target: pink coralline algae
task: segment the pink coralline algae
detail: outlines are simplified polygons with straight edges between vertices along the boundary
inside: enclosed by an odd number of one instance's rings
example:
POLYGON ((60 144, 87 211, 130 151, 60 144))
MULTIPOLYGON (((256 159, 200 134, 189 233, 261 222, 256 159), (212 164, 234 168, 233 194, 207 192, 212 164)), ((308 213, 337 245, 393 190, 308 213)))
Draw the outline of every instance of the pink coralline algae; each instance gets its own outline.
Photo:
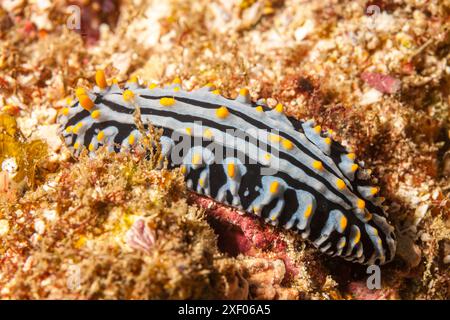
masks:
POLYGON ((401 86, 401 81, 391 76, 373 72, 363 72, 361 75, 361 79, 365 82, 370 86, 383 93, 393 94, 399 90, 401 86))
POLYGON ((234 256, 241 254, 248 256, 261 256, 263 252, 268 252, 275 255, 277 259, 281 259, 284 262, 286 270, 286 278, 292 277, 298 274, 299 270, 299 266, 289 257, 287 244, 282 235, 279 231, 269 228, 260 222, 258 219, 247 214, 243 214, 236 210, 220 204, 209 198, 199 196, 195 194, 191 194, 191 199, 200 206, 206 209, 206 212, 211 221, 211 223, 219 237, 218 244, 221 251, 226 252, 234 256))
POLYGON ((155 242, 155 235, 153 230, 148 227, 143 219, 137 219, 134 223, 126 235, 126 242, 131 248, 145 252, 150 253, 153 246, 155 242))

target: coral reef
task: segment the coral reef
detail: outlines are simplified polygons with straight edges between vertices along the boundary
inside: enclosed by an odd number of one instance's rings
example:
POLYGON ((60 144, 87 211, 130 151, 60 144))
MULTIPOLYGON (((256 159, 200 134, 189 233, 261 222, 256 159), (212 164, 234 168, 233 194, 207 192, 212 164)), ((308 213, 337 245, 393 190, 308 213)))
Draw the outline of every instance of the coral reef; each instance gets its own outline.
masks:
POLYGON ((150 1, 59 1, 37 0, 33 1, 3 1, 0 5, 0 162, 0 298, 151 299, 221 298, 226 299, 449 299, 450 267, 450 173, 449 22, 450 3, 446 1, 353 1, 349 2, 276 0, 150 1), (107 76, 122 82, 134 75, 145 81, 165 84, 180 76, 186 89, 195 89, 212 82, 227 96, 236 97, 238 88, 248 87, 253 100, 266 97, 270 107, 282 102, 290 116, 313 118, 325 128, 334 130, 336 139, 350 148, 371 168, 397 230, 398 246, 396 259, 381 269, 382 289, 371 290, 366 287, 366 268, 322 255, 294 234, 261 224, 258 220, 194 194, 188 194, 179 170, 155 170, 155 156, 147 158, 140 154, 107 155, 104 149, 95 160, 85 155, 75 162, 58 137, 56 119, 58 112, 70 103, 75 87, 92 85, 97 67, 105 69, 107 76), (80 30, 69 23, 78 20, 70 5, 80 7, 80 30))

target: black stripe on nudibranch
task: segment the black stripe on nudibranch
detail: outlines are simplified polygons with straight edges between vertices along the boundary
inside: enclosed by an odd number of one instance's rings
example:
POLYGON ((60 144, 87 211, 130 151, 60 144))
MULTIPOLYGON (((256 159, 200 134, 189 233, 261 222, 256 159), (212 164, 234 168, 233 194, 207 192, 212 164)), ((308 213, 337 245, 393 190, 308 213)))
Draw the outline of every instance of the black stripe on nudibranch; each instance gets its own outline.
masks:
POLYGON ((142 121, 146 129, 150 125, 161 128, 163 133, 160 140, 162 153, 168 160, 170 167, 180 167, 189 188, 195 192, 211 197, 218 201, 256 215, 268 223, 296 231, 324 253, 356 262, 368 264, 383 264, 393 259, 396 246, 393 228, 386 219, 377 188, 372 187, 364 177, 362 163, 355 162, 355 155, 333 139, 331 132, 325 132, 311 121, 305 122, 284 116, 282 104, 270 109, 263 101, 251 102, 247 90, 241 90, 236 100, 227 99, 208 86, 192 92, 183 91, 178 82, 164 88, 139 86, 135 81, 130 81, 123 90, 116 84, 107 87, 104 75, 100 70, 96 76, 98 83, 92 92, 77 88, 77 102, 71 107, 65 109, 59 119, 65 141, 76 157, 85 147, 93 157, 98 146, 105 145, 112 151, 126 150, 136 145, 141 134, 134 121, 134 109, 139 106, 142 121))

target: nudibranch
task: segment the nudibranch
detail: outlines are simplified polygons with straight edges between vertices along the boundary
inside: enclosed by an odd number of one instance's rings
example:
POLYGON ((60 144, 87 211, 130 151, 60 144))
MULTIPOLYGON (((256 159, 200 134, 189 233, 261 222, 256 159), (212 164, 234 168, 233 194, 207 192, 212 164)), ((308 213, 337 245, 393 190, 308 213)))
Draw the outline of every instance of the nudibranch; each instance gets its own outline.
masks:
POLYGON ((166 158, 170 168, 179 167, 185 177, 188 189, 213 198, 217 201, 255 215, 270 224, 294 230, 324 253, 362 264, 383 264, 392 260, 395 254, 396 244, 394 229, 388 222, 382 203, 383 199, 377 195, 379 188, 370 185, 368 171, 362 168, 363 163, 356 161, 355 155, 332 138, 333 132, 325 131, 311 120, 301 121, 285 115, 281 103, 270 109, 262 99, 252 103, 247 89, 241 89, 236 99, 225 98, 211 84, 192 92, 183 90, 180 79, 176 79, 172 84, 161 88, 153 84, 149 86, 140 84, 137 78, 131 78, 122 89, 114 79, 109 85, 103 71, 96 71, 96 86, 90 91, 80 87, 76 91, 77 98, 72 106, 63 109, 59 118, 63 138, 76 158, 84 147, 91 156, 95 156, 96 149, 103 145, 113 153, 138 147, 142 132, 135 123, 135 110, 139 109, 144 132, 152 126, 161 130, 160 142, 162 155, 166 158))

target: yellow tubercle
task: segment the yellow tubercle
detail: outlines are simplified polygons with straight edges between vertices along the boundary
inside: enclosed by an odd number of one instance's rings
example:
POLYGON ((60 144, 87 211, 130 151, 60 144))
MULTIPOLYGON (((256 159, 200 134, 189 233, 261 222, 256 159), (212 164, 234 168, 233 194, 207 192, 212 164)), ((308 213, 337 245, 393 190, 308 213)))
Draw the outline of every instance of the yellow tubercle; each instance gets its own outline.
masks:
POLYGON ((68 126, 65 130, 66 133, 72 133, 73 129, 73 126, 68 126))
POLYGON ((311 216, 312 212, 312 205, 308 205, 304 213, 304 217, 307 218, 309 218, 311 216))
POLYGON ((155 89, 157 86, 157 84, 153 83, 152 83, 147 87, 150 89, 155 89))
POLYGON ((83 124, 84 123, 80 122, 76 124, 72 131, 74 134, 78 134, 78 131, 82 128, 83 124))
POLYGON ((216 95, 220 95, 220 93, 221 93, 219 89, 216 89, 210 92, 216 95))
POLYGON ((355 160, 356 156, 355 153, 348 153, 347 156, 350 160, 355 160))
POLYGON ((173 87, 174 92, 179 92, 180 90, 180 88, 179 87, 175 87, 174 89, 173 87))
POLYGON ((377 194, 379 192, 379 188, 377 187, 372 187, 370 190, 370 194, 373 195, 377 194))
POLYGON ((263 107, 262 106, 258 106, 254 109, 258 112, 264 112, 263 107))
POLYGON ((239 95, 244 96, 248 96, 249 94, 249 90, 246 88, 241 88, 239 91, 239 95))
POLYGON ((77 150, 79 149, 80 145, 78 142, 75 142, 73 146, 74 149, 77 150))
POLYGON ((346 186, 345 182, 341 179, 338 178, 336 181, 336 185, 339 190, 343 190, 346 186))
POLYGON ((130 83, 138 83, 138 77, 135 75, 134 75, 127 81, 130 83))
POLYGON ((61 111, 61 113, 65 116, 67 116, 68 115, 70 110, 68 109, 70 108, 63 108, 61 111))
POLYGON ((75 90, 75 94, 77 98, 78 98, 83 95, 86 95, 86 92, 84 88, 80 87, 79 87, 75 90))
POLYGON ((207 139, 211 139, 213 138, 213 134, 211 130, 208 128, 204 130, 204 137, 207 139))
POLYGON ((91 151, 91 152, 95 150, 95 148, 94 144, 90 143, 88 147, 88 150, 91 151))
POLYGON ((292 150, 294 146, 292 142, 291 141, 287 139, 283 139, 282 142, 282 146, 287 150, 292 150))
POLYGON ((324 138, 324 140, 325 144, 329 145, 333 142, 332 141, 329 137, 328 137, 324 138))
POLYGON ((358 199, 356 204, 359 209, 363 210, 365 207, 365 201, 361 199, 358 199))
POLYGON ((227 108, 224 106, 219 107, 221 108, 216 109, 216 116, 221 119, 224 119, 228 117, 229 116, 229 112, 227 108))
POLYGON ((230 178, 234 178, 235 176, 235 164, 231 163, 227 165, 227 173, 230 178))
POLYGON ((172 83, 175 84, 181 84, 182 81, 181 80, 179 77, 176 77, 173 81, 172 83))
POLYGON ((347 221, 348 222, 346 217, 344 216, 342 216, 339 223, 340 223, 340 227, 342 231, 344 231, 347 225, 347 221))
POLYGON ((283 105, 280 103, 278 103, 275 108, 275 109, 278 113, 282 113, 284 109, 283 105))
POLYGON ((104 71, 102 70, 97 70, 95 76, 95 80, 98 87, 103 90, 104 89, 107 87, 107 83, 104 71))
POLYGON ((312 164, 313 168, 315 168, 317 170, 322 171, 323 169, 323 165, 321 161, 316 161, 318 160, 312 162, 314 163, 312 164))
POLYGON ((135 95, 134 96, 134 92, 130 90, 125 90, 123 93, 123 97, 124 101, 129 102, 133 100, 135 95))
POLYGON ((316 133, 319 134, 320 134, 322 129, 320 125, 318 125, 313 128, 316 133))
POLYGON ((359 167, 358 164, 352 164, 350 170, 353 172, 355 172, 358 168, 359 167))
POLYGON ((94 107, 94 102, 89 98, 90 97, 86 95, 82 95, 78 97, 80 105, 86 110, 89 111, 94 107))
POLYGON ((160 103, 161 105, 166 107, 173 106, 175 103, 176 102, 174 98, 166 97, 164 97, 160 99, 160 103))
POLYGON ((273 181, 270 185, 269 191, 273 194, 278 192, 279 186, 279 182, 277 181, 273 181))
POLYGON ((187 171, 187 169, 185 165, 181 165, 180 170, 183 175, 185 175, 187 171))
POLYGON ((134 145, 135 141, 135 137, 132 133, 128 138, 128 141, 129 145, 132 145, 130 146, 134 145))
POLYGON ((201 154, 197 153, 195 153, 192 158, 192 164, 196 165, 200 165, 202 162, 202 158, 201 154))
POLYGON ((358 230, 356 234, 355 233, 355 238, 353 240, 353 245, 355 245, 359 243, 361 235, 360 231, 358 230))
POLYGON ((97 135, 97 139, 98 141, 102 141, 103 140, 105 135, 104 132, 105 131, 100 131, 97 135))
POLYGON ((188 127, 185 129, 187 134, 190 135, 192 135, 192 128, 188 127))
POLYGON ((95 110, 91 113, 91 117, 94 119, 98 119, 99 118, 101 114, 100 110, 95 110))

